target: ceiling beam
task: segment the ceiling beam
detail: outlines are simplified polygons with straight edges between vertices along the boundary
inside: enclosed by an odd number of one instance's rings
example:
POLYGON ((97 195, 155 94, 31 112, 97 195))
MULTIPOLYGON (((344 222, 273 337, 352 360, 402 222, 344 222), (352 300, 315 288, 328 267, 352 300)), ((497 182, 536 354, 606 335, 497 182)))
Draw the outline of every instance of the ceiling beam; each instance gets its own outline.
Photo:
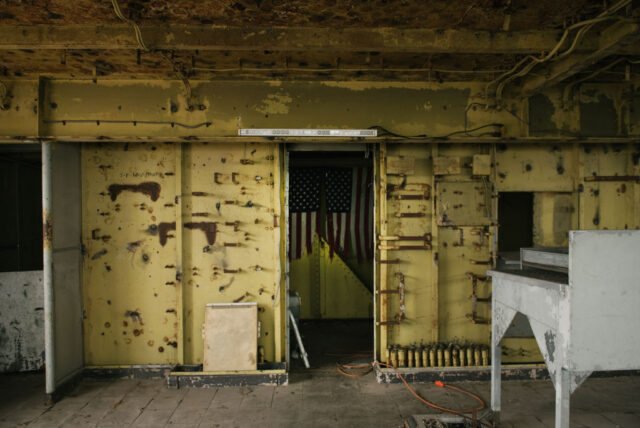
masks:
POLYGON ((15 144, 31 144, 45 142, 67 142, 86 143, 99 142, 105 144, 120 142, 141 143, 145 142, 168 143, 174 142, 185 143, 207 142, 212 143, 247 144, 259 142, 271 143, 304 144, 335 144, 339 146, 343 144, 363 144, 384 142, 389 143, 406 143, 471 144, 586 144, 640 144, 640 137, 635 136, 627 137, 565 137, 559 136, 537 137, 453 137, 445 139, 439 138, 408 138, 386 137, 364 138, 317 138, 295 137, 250 137, 228 136, 209 137, 183 136, 156 137, 124 136, 110 137, 91 135, 61 136, 12 136, 0 135, 0 144, 8 143, 15 144))
MULTIPOLYGON (((476 54, 538 54, 552 49, 560 38, 561 31, 548 30, 540 31, 491 31, 376 28, 343 28, 279 27, 237 27, 182 25, 142 25, 141 30, 145 44, 153 49, 174 50, 245 51, 268 50, 280 51, 393 52, 476 54)), ((110 25, 0 25, 0 50, 21 49, 35 50, 48 49, 134 49, 138 47, 132 27, 125 24, 110 25)), ((597 39, 587 36, 578 48, 578 52, 591 51, 597 48, 597 39)))
POLYGON ((620 52, 620 50, 634 44, 640 39, 640 23, 627 21, 611 25, 600 32, 597 41, 597 47, 592 53, 574 53, 564 58, 552 63, 540 72, 524 77, 519 85, 520 89, 519 95, 526 97, 530 96, 545 88, 559 83, 582 71, 609 56, 620 52))

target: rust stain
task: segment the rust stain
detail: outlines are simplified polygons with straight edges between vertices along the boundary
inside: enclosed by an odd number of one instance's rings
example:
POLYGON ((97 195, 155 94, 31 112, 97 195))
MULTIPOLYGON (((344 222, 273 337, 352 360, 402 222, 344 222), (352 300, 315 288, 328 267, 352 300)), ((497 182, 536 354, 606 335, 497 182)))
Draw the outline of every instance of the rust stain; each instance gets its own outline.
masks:
POLYGON ((102 250, 95 253, 91 258, 91 260, 96 260, 103 256, 103 255, 107 254, 107 250, 106 249, 102 249, 102 250))
POLYGON ((134 322, 138 322, 142 325, 144 325, 140 312, 137 310, 133 311, 127 310, 125 313, 125 317, 129 317, 134 322))
POLYGON ((112 201, 115 201, 120 193, 124 191, 129 191, 141 193, 145 195, 149 196, 152 201, 156 201, 159 197, 161 187, 159 183, 155 182, 144 182, 136 185, 132 184, 111 184, 108 188, 109 193, 112 201))
POLYGON ((53 232, 52 224, 51 220, 50 213, 46 211, 43 211, 43 247, 46 249, 52 248, 53 232))
POLYGON ((101 230, 98 227, 97 229, 93 229, 91 232, 91 239, 94 240, 101 240, 106 243, 107 242, 111 239, 111 236, 109 235, 105 235, 101 236, 97 233, 101 230))
POLYGON ((142 244, 143 240, 138 240, 140 241, 129 242, 126 246, 127 250, 131 252, 135 252, 138 247, 142 244))
POLYGON ((233 301, 234 303, 238 303, 245 299, 246 297, 250 296, 250 294, 249 292, 245 292, 245 294, 244 294, 238 298, 233 301))
POLYGON ((158 225, 158 231, 160 243, 163 246, 165 246, 168 238, 169 237, 168 232, 176 230, 176 222, 163 222, 158 225))
POLYGON ((207 239, 208 245, 214 245, 216 238, 216 231, 217 231, 215 222, 188 222, 184 224, 185 228, 190 229, 198 229, 204 232, 207 239))

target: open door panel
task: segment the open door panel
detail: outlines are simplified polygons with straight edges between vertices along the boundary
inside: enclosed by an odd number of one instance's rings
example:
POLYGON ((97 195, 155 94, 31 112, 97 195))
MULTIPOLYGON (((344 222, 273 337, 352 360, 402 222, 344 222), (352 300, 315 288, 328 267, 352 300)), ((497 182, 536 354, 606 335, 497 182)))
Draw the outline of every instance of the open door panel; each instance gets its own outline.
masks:
POLYGON ((74 380, 82 372, 83 364, 81 273, 82 256, 81 241, 81 191, 80 168, 80 148, 79 144, 55 143, 43 143, 42 158, 43 162, 43 210, 44 256, 45 326, 46 393, 53 396, 64 385, 74 380))

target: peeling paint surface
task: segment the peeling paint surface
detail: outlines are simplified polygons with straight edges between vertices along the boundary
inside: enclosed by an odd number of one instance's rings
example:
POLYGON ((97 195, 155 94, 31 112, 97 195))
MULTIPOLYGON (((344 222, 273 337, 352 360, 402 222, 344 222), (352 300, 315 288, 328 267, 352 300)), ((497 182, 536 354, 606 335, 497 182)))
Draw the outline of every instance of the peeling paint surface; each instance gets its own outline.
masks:
POLYGON ((556 109, 551 100, 544 94, 537 94, 529 98, 529 121, 530 125, 529 130, 530 135, 536 136, 553 134, 557 133, 558 129, 557 124, 552 120, 556 109))
POLYGON ((274 144, 227 145, 194 143, 183 146, 176 144, 86 144, 82 151, 83 179, 83 242, 89 255, 84 258, 85 356, 89 366, 123 364, 201 364, 203 355, 202 328, 206 303, 227 303, 238 300, 258 302, 261 334, 257 343, 264 348, 266 360, 277 361, 283 359, 281 311, 280 230, 278 219, 280 215, 279 147, 274 144), (100 165, 115 165, 105 169, 100 165), (101 236, 111 236, 106 242, 101 236))
POLYGON ((550 330, 548 330, 547 332, 546 330, 544 337, 545 337, 545 341, 547 353, 547 357, 549 361, 549 362, 553 363, 555 360, 555 353, 556 345, 555 340, 556 336, 554 332, 550 330))
POLYGON ((135 364, 155 364, 178 363, 178 349, 167 344, 177 342, 181 329, 181 318, 165 312, 169 308, 176 308, 181 285, 177 278, 176 240, 174 231, 166 230, 161 226, 166 223, 175 225, 177 212, 176 199, 175 149, 172 145, 122 144, 99 145, 91 144, 82 147, 83 213, 82 241, 87 251, 83 263, 83 305, 86 317, 84 321, 84 344, 86 365, 135 364), (101 165, 113 165, 113 168, 100 168, 101 165), (99 236, 111 236, 106 242, 99 236), (162 245, 163 236, 167 241, 162 245))
POLYGON ((275 144, 208 144, 194 143, 185 148, 183 155, 183 216, 185 220, 182 245, 184 278, 182 298, 184 309, 185 364, 199 364, 203 362, 204 348, 202 329, 205 318, 206 303, 258 302, 258 319, 261 325, 258 345, 263 347, 267 361, 282 361, 283 307, 284 285, 281 281, 280 228, 280 213, 279 146, 275 144), (199 221, 204 213, 206 222, 199 221), (218 174, 216 183, 213 174, 218 174))
POLYGON ((26 271, 22 272, 0 272, 0 372, 10 372, 40 370, 44 365, 44 323, 42 271, 26 271))
POLYGON ((19 82, 22 98, 12 100, 20 110, 0 113, 0 127, 11 135, 28 136, 37 131, 43 136, 99 136, 109 140, 116 136, 161 137, 205 137, 236 136, 238 128, 365 128, 378 125, 400 134, 440 136, 463 130, 466 116, 469 129, 490 123, 503 123, 505 135, 514 136, 521 134, 521 122, 506 111, 488 111, 483 108, 467 108, 471 102, 479 101, 484 87, 481 83, 353 82, 307 82, 283 81, 276 85, 272 82, 240 81, 191 81, 198 107, 189 112, 182 83, 175 81, 121 80, 76 81, 62 80, 49 80, 40 84, 43 97, 40 114, 42 124, 39 131, 29 120, 30 111, 24 107, 33 100, 27 95, 38 88, 38 82, 19 82), (178 123, 186 125, 209 124, 196 127, 182 127, 178 123), (12 122, 5 125, 5 117, 12 122))
POLYGON ((596 101, 585 101, 581 102, 581 123, 583 131, 589 135, 598 136, 613 136, 618 135, 618 119, 616 110, 611 99, 602 94, 597 96, 596 101))
POLYGON ((266 98, 261 101, 259 105, 255 109, 257 111, 266 115, 271 114, 288 114, 290 109, 289 105, 294 100, 289 96, 285 94, 269 94, 266 98))

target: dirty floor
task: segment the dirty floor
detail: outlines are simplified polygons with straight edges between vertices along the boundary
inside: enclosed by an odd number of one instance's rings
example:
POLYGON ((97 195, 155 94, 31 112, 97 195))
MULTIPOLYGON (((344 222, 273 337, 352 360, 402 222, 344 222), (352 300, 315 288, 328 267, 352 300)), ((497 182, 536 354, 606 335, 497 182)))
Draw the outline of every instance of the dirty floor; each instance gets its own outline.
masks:
MULTIPOLYGON (((362 377, 350 378, 340 375, 335 369, 335 361, 357 362, 366 360, 369 326, 368 322, 311 323, 304 323, 303 328, 312 363, 312 370, 303 369, 296 361, 287 386, 232 387, 204 389, 167 389, 164 380, 113 379, 109 380, 86 379, 68 396, 53 406, 46 406, 44 394, 44 377, 42 373, 0 375, 0 427, 26 426, 33 427, 156 427, 171 426, 194 427, 400 427, 410 415, 434 412, 420 402, 401 384, 377 384, 373 373, 362 377)), ((622 377, 588 379, 572 396, 571 427, 640 427, 640 376, 622 377)), ((547 381, 503 381, 503 427, 553 427, 555 397, 552 382, 547 381)), ((468 408, 475 404, 469 397, 428 384, 419 384, 414 387, 425 398, 440 405, 452 408, 468 408)), ((480 396, 488 403, 490 396, 489 382, 464 382, 454 384, 480 396)))
MULTIPOLYGON (((431 412, 400 385, 378 385, 372 375, 351 379, 332 373, 292 374, 289 386, 234 387, 205 389, 167 389, 162 380, 101 380, 85 379, 71 395, 51 407, 45 405, 43 376, 39 374, 1 376, 0 426, 62 427, 161 427, 165 426, 208 427, 400 427, 405 417, 431 412)), ((640 377, 619 377, 606 379, 588 379, 572 397, 572 427, 640 427, 640 377)), ((504 427, 552 427, 554 414, 554 392, 550 381, 504 381, 503 386, 504 427)), ((470 399, 434 386, 424 384, 416 387, 421 395, 441 405, 459 408, 471 405, 470 399)), ((456 383, 488 400, 490 390, 487 382, 456 383)))

